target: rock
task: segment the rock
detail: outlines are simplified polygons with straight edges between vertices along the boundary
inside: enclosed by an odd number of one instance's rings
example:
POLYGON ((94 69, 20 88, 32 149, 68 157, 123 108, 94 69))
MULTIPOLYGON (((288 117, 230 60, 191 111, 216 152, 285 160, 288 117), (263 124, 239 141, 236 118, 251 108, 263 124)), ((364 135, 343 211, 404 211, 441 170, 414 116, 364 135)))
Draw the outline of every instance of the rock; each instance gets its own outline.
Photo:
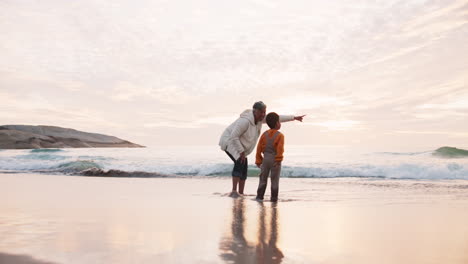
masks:
POLYGON ((17 125, 6 125, 4 126, 0 126, 0 149, 26 149, 49 148, 84 148, 119 147, 125 147, 129 148, 140 147, 145 147, 116 137, 101 134, 84 132, 68 128, 64 128, 52 126, 39 126, 17 125))

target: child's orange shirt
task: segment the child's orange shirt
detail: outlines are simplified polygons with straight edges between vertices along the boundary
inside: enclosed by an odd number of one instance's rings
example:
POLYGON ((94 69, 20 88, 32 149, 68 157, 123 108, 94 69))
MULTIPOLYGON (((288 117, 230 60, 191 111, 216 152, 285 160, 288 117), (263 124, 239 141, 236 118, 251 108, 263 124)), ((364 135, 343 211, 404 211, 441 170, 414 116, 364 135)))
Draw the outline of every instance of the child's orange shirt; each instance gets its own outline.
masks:
MULTIPOLYGON (((275 161, 280 162, 283 160, 284 146, 284 135, 280 132, 275 139, 273 143, 274 147, 276 151, 275 161)), ((254 162, 258 165, 262 164, 263 160, 262 152, 263 153, 264 152, 266 145, 267 140, 266 139, 265 133, 263 133, 261 137, 257 146, 256 158, 256 162, 254 162)), ((278 130, 274 129, 271 129, 267 131, 267 136, 271 139, 278 130)))

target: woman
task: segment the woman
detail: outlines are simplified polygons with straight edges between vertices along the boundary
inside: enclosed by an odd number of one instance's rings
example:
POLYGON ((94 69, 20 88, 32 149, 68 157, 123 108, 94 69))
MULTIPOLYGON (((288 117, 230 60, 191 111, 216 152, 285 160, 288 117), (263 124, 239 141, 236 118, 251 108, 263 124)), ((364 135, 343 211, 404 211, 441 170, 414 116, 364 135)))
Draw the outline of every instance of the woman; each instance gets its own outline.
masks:
MULTIPOLYGON (((234 167, 232 173, 232 193, 233 195, 237 194, 237 187, 239 184, 239 194, 243 194, 244 191, 245 181, 247 177, 247 170, 248 166, 247 157, 254 149, 257 141, 259 137, 266 113, 266 105, 261 101, 259 101, 254 104, 252 110, 249 109, 242 112, 239 118, 226 128, 220 138, 219 145, 223 151, 225 151, 234 163, 234 167)), ((300 116, 286 116, 280 115, 280 122, 285 122, 297 120, 302 122, 304 115, 300 116)))

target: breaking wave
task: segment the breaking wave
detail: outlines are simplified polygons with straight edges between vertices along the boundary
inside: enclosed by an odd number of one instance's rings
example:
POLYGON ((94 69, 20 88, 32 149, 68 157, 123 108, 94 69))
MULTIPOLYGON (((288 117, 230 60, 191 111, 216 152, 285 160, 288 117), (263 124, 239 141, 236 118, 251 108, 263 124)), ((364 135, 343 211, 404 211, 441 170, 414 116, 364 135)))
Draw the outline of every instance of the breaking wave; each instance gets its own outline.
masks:
POLYGON ((64 151, 65 150, 59 149, 49 149, 45 148, 43 149, 33 149, 29 152, 34 153, 52 153, 64 151))
MULTIPOLYGON (((231 163, 220 163, 205 161, 195 158, 191 161, 180 161, 174 157, 170 159, 162 158, 158 159, 149 155, 134 156, 122 151, 125 155, 115 155, 115 150, 111 151, 107 150, 95 151, 91 153, 80 150, 43 149, 39 150, 3 151, 0 157, 0 172, 14 172, 49 173, 71 175, 111 177, 230 177, 233 167, 231 163)), ((400 153, 390 152, 369 154, 358 162, 353 162, 349 160, 325 162, 312 162, 291 166, 287 162, 282 165, 281 177, 302 178, 324 178, 357 177, 400 179, 468 179, 468 163, 466 159, 448 160, 439 157, 468 157, 468 151, 461 149, 444 147, 431 152, 416 152, 400 153)), ((257 177, 261 171, 255 166, 251 165, 248 169, 248 177, 257 177)))

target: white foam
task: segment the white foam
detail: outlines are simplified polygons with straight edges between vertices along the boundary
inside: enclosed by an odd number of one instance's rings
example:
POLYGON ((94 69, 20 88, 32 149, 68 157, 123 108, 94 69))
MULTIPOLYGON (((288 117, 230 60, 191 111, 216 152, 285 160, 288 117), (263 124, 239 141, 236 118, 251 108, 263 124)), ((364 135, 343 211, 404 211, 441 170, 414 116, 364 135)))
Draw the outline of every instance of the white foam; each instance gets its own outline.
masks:
MULTIPOLYGON (((171 149, 145 150, 139 149, 72 149, 49 153, 33 153, 29 150, 5 150, 0 153, 0 170, 13 171, 60 170, 64 164, 85 161, 89 164, 94 164, 105 170, 113 169, 130 172, 135 171, 150 172, 166 174, 208 176, 230 176, 233 167, 232 163, 224 153, 207 151, 202 151, 197 155, 197 151, 193 150, 187 152, 182 148, 175 148, 171 149)), ((328 153, 326 160, 315 152, 310 155, 306 151, 289 154, 294 158, 289 161, 287 155, 283 164, 282 177, 375 177, 405 179, 468 179, 468 159, 441 159, 426 154, 405 156, 399 155, 377 154, 373 153, 361 155, 338 156, 334 157, 328 153)), ((259 170, 253 165, 249 166, 249 176, 255 176, 259 174, 259 170)), ((251 157, 249 163, 253 164, 251 157)))

